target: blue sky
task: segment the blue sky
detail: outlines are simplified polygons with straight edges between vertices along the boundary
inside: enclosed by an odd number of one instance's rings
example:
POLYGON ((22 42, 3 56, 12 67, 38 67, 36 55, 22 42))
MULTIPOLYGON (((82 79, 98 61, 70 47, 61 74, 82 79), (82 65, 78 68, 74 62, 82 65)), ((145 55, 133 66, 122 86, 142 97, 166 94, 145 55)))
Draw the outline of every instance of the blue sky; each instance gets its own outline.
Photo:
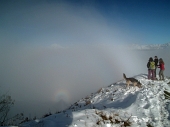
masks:
POLYGON ((15 45, 18 44, 34 44, 44 44, 49 45, 54 43, 61 44, 65 44, 104 43, 134 43, 155 44, 166 43, 170 42, 169 35, 170 37, 170 11, 169 7, 170 3, 169 0, 101 0, 74 0, 70 1, 64 0, 29 0, 31 1, 23 0, 1 0, 0 9, 0 19, 1 17, 0 26, 0 42, 7 44, 7 43, 15 45))
MULTIPOLYGON (((156 51, 152 52, 134 52, 116 47, 117 44, 128 44, 132 43, 147 44, 158 44, 170 42, 170 14, 169 1, 163 0, 158 1, 146 0, 116 0, 60 0, 0 0, 0 89, 0 93, 9 93, 15 101, 15 113, 22 112, 26 114, 33 114, 42 115, 51 109, 55 112, 58 106, 58 102, 61 100, 70 105, 81 98, 86 96, 104 86, 108 85, 121 79, 123 73, 132 76, 143 73, 147 73, 146 63, 149 57, 157 55, 159 57, 166 58, 165 61, 169 61, 169 51, 163 52, 156 51)), ((168 69, 165 73, 169 73, 168 69)))

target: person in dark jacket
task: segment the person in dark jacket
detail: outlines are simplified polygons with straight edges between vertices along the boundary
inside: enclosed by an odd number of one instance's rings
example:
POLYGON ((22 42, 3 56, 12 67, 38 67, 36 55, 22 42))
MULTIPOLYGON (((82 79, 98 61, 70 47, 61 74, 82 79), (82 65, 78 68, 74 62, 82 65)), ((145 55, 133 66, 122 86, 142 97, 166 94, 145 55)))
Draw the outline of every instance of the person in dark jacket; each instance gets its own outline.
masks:
POLYGON ((156 77, 156 70, 158 66, 158 57, 156 55, 154 59, 155 65, 155 79, 156 77))
POLYGON ((161 58, 160 57, 159 62, 158 68, 160 68, 159 75, 159 80, 164 80, 164 72, 165 68, 164 64, 165 66, 163 59, 161 58))

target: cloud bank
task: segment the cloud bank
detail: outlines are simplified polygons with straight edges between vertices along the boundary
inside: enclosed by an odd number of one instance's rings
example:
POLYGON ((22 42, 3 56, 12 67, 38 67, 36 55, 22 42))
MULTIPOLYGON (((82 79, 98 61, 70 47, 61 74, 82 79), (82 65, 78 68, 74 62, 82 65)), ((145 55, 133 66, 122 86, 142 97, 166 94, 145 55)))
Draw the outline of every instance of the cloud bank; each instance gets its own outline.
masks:
MULTIPOLYGON (((15 107, 18 111, 25 112, 25 114, 33 114, 41 115, 49 110, 53 112, 60 110, 60 103, 61 99, 67 107, 68 106, 87 95, 96 91, 102 87, 122 79, 122 73, 126 73, 128 77, 143 73, 147 73, 146 64, 150 56, 158 55, 158 57, 166 58, 165 61, 167 62, 168 56, 166 52, 161 50, 159 51, 134 51, 128 50, 124 48, 115 47, 115 45, 78 45, 73 47, 69 46, 65 47, 54 44, 46 47, 22 48, 16 48, 7 53, 6 51, 1 53, 7 56, 1 55, 1 87, 4 91, 8 91, 11 95, 16 101, 16 107, 15 107), (41 111, 36 113, 35 111, 41 111)), ((166 75, 168 71, 166 68, 166 75)))

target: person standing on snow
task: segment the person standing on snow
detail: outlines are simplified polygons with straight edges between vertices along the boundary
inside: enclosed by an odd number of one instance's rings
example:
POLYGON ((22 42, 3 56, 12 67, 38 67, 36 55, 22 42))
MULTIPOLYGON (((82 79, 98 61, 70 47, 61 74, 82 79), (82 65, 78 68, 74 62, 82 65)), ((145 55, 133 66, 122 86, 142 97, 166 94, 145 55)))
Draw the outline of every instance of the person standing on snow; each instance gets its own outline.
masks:
POLYGON ((148 72, 148 79, 156 80, 155 79, 155 62, 154 62, 152 57, 150 57, 148 63, 147 62, 148 72))
POLYGON ((163 59, 161 58, 160 57, 159 62, 158 68, 160 68, 159 75, 159 80, 164 80, 164 71, 165 69, 164 64, 165 66, 163 59))
POLYGON ((156 77, 156 70, 158 66, 158 57, 156 55, 154 59, 155 65, 155 79, 156 77))

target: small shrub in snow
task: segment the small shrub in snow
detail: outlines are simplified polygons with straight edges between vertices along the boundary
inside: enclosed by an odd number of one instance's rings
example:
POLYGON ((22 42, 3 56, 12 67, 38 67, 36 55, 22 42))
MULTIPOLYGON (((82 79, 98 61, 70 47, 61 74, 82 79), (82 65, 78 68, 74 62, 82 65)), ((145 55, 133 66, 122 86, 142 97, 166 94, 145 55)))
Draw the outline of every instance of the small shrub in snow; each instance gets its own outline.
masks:
POLYGON ((120 114, 115 113, 117 114, 112 113, 110 114, 106 113, 103 111, 97 111, 96 109, 96 114, 101 118, 97 120, 96 124, 98 125, 102 125, 107 123, 108 124, 113 124, 111 125, 118 124, 122 126, 120 127, 125 127, 130 126, 132 122, 130 121, 131 115, 128 119, 124 120, 121 116, 118 115, 120 114))
POLYGON ((102 88, 98 90, 97 93, 98 93, 102 92, 102 88))
POLYGON ((164 91, 164 93, 165 99, 166 99, 170 100, 170 93, 168 91, 164 91))
POLYGON ((52 115, 50 111, 49 114, 47 113, 43 115, 43 118, 47 117, 51 115, 52 115))
POLYGON ((91 104, 91 100, 87 100, 86 102, 86 106, 87 105, 91 104))
POLYGON ((147 127, 154 127, 150 124, 147 124, 147 127))

